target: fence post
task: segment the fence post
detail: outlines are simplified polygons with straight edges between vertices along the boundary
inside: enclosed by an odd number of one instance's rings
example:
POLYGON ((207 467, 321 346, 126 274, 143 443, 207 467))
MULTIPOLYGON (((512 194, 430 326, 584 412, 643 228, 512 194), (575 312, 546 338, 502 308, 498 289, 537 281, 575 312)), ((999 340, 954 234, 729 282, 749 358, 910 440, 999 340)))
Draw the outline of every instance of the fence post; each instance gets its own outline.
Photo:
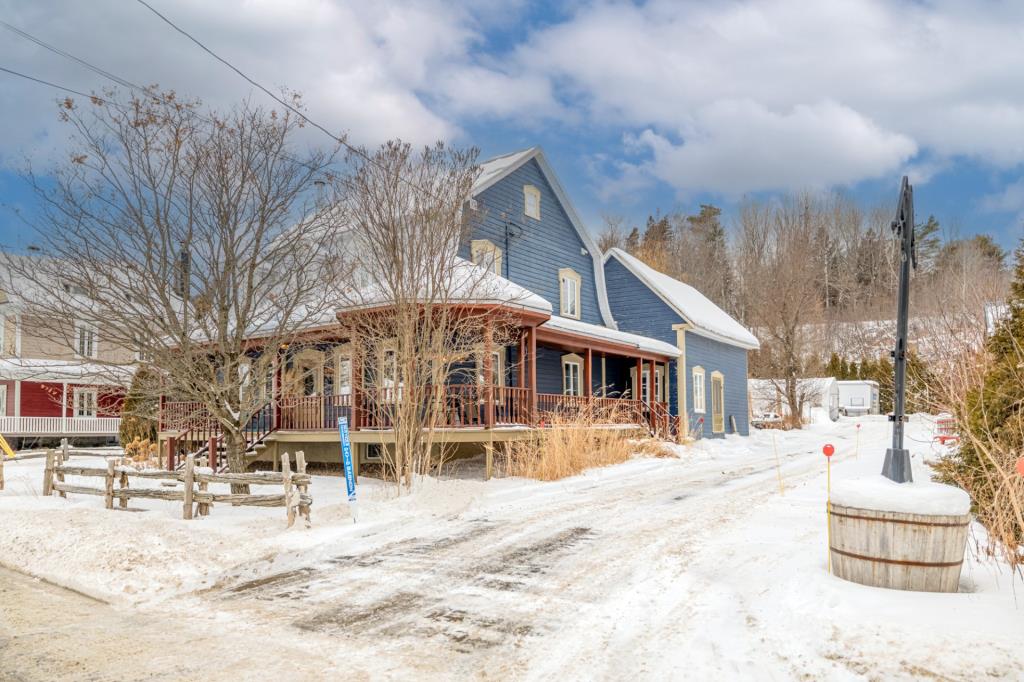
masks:
MULTIPOLYGON (((209 514, 210 503, 204 502, 200 502, 197 508, 199 516, 208 516, 209 514)), ((200 481, 199 486, 199 493, 208 493, 208 483, 205 481, 200 481)))
POLYGON ((55 460, 56 456, 54 450, 47 450, 46 457, 46 463, 44 471, 43 488, 43 496, 48 496, 52 495, 52 484, 55 460))
MULTIPOLYGON (((299 511, 305 520, 305 524, 307 528, 311 527, 311 513, 310 506, 302 501, 302 497, 306 496, 308 492, 308 485, 303 483, 298 486, 299 500, 299 511)), ((306 474, 306 462, 304 456, 304 451, 296 451, 296 465, 297 473, 304 475, 306 474)))
POLYGON ((114 475, 115 474, 116 462, 114 459, 107 459, 107 472, 105 478, 105 505, 106 509, 111 510, 113 509, 114 475))
POLYGON ((121 491, 125 493, 120 496, 119 503, 120 509, 128 509, 128 496, 126 492, 129 488, 129 476, 127 470, 127 458, 122 458, 121 463, 121 469, 119 480, 119 486, 121 491))
POLYGON ((191 520, 193 517, 193 490, 194 480, 195 458, 195 454, 190 454, 186 457, 184 479, 183 520, 191 520))
MULTIPOLYGON (((55 471, 57 481, 62 484, 65 482, 65 476, 63 468, 67 461, 65 446, 62 443, 62 452, 56 456, 57 464, 55 471)), ((62 491, 59 491, 59 496, 66 499, 66 492, 62 491)))
POLYGON ((288 452, 281 454, 282 473, 284 492, 284 500, 286 508, 287 518, 289 528, 294 525, 295 517, 295 511, 292 502, 292 490, 291 469, 288 452))

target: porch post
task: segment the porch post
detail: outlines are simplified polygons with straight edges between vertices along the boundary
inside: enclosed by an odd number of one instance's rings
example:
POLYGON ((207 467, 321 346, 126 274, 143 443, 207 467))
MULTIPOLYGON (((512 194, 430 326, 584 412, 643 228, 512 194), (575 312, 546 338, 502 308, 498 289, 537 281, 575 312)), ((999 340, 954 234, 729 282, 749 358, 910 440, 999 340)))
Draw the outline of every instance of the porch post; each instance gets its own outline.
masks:
POLYGON ((494 423, 495 411, 493 389, 493 362, 492 353, 493 335, 491 318, 488 316, 485 321, 484 338, 484 355, 482 365, 484 380, 483 384, 484 416, 484 428, 491 428, 494 423))
POLYGON ((68 433, 67 424, 67 389, 68 385, 65 381, 62 385, 62 400, 61 423, 62 433, 68 433))
POLYGON ((655 413, 653 407, 657 400, 657 396, 655 390, 655 363, 653 360, 648 363, 648 377, 649 381, 648 386, 648 401, 651 407, 649 411, 649 419, 652 430, 656 428, 656 424, 655 413))
POLYGON ((583 372, 584 376, 584 395, 588 398, 592 397, 592 349, 588 346, 585 351, 583 372))
POLYGON ((536 360, 537 356, 536 333, 536 326, 529 327, 529 348, 528 352, 529 364, 529 375, 530 393, 529 406, 531 423, 535 423, 538 421, 537 408, 537 369, 536 360))
POLYGON ((643 394, 642 390, 643 380, 643 361, 641 357, 637 357, 636 362, 636 383, 633 388, 635 392, 634 399, 638 400, 642 400, 643 394))
POLYGON ((526 365, 527 335, 528 329, 525 333, 521 333, 519 347, 519 358, 518 379, 517 383, 519 388, 526 388, 526 365))
POLYGON ((359 339, 357 334, 353 334, 350 340, 351 352, 352 374, 352 387, 351 391, 352 395, 351 420, 350 428, 353 430, 359 430, 362 425, 362 391, 363 379, 362 350, 359 345, 359 339))
POLYGON ((271 391, 272 425, 275 430, 279 429, 281 424, 280 411, 281 387, 281 379, 280 375, 281 369, 281 350, 279 348, 275 350, 275 355, 272 364, 272 382, 271 391))

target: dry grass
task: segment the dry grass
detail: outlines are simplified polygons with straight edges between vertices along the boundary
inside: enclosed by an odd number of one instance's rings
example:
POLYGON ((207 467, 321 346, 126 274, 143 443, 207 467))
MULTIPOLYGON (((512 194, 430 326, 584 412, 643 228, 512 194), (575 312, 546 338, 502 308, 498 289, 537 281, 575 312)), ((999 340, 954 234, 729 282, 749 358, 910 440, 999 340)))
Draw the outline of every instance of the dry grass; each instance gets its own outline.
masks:
POLYGON ((654 438, 645 438, 638 440, 632 441, 631 446, 632 452, 639 456, 658 458, 674 458, 677 456, 670 444, 662 440, 654 438))
POLYGON ((617 420, 605 410, 588 410, 584 409, 572 414, 556 415, 546 420, 547 428, 539 429, 527 439, 510 442, 505 454, 504 471, 507 475, 550 481, 576 475, 587 469, 617 464, 626 461, 637 451, 646 456, 669 457, 675 455, 662 442, 654 439, 635 440, 635 429, 608 427, 617 420))

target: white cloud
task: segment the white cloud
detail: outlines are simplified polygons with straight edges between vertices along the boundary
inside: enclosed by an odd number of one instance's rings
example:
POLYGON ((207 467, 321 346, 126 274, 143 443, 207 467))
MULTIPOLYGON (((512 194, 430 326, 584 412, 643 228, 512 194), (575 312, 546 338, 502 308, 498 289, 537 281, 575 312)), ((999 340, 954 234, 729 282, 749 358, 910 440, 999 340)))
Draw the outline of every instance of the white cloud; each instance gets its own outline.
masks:
MULTIPOLYGON (((302 93, 311 116, 331 130, 348 133, 354 142, 372 144, 397 136, 420 143, 459 135, 457 123, 433 111, 416 93, 429 86, 439 65, 462 60, 477 37, 471 16, 459 6, 432 0, 386 3, 336 2, 301 0, 285 3, 268 0, 188 1, 158 4, 158 8, 212 49, 272 90, 284 86, 302 93)), ((0 0, 0 13, 7 22, 137 84, 158 84, 201 99, 212 106, 224 106, 250 94, 258 103, 270 100, 138 4, 112 1, 22 3, 0 0)), ((57 92, 0 73, 0 117, 6 124, 0 143, 0 163, 17 163, 23 154, 38 160, 62 146, 66 132, 56 121, 57 92)), ((0 28, 0 64, 87 92, 112 85, 101 77, 0 28)), ((309 129, 309 141, 323 144, 326 139, 309 129)))
POLYGON ((643 166, 654 176, 689 190, 711 190, 735 195, 743 192, 784 188, 820 188, 847 184, 895 170, 916 152, 916 145, 908 137, 884 130, 852 109, 832 102, 796 106, 788 112, 774 112, 751 100, 721 100, 700 109, 693 118, 683 142, 677 144, 648 128, 638 139, 649 148, 654 158, 643 166))
POLYGON ((999 192, 987 195, 980 200, 980 209, 991 212, 1024 212, 1024 179, 1022 179, 1007 185, 999 192))
POLYGON ((796 189, 807 185, 848 184, 890 172, 917 150, 925 153, 930 162, 911 166, 924 180, 955 157, 966 156, 1003 169, 1024 163, 1024 89, 1015 86, 1024 70, 1024 50, 1020 50, 1024 4, 1004 2, 841 0, 813 3, 802 0, 737 0, 729 2, 653 0, 645 3, 595 2, 582 4, 568 21, 536 31, 502 66, 509 73, 546 75, 592 124, 641 131, 656 155, 648 170, 683 191, 697 187, 730 193, 758 189, 796 189))

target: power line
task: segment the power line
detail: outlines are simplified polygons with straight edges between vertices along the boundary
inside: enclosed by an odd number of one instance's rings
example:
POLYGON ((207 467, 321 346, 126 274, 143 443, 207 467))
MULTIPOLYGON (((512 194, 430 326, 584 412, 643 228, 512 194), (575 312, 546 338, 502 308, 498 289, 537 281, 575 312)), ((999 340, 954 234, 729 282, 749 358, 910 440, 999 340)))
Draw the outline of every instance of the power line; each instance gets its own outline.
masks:
MULTIPOLYGON (((195 44, 212 57, 230 69, 253 86, 259 89, 312 126, 316 128, 353 153, 359 156, 369 163, 386 172, 388 170, 364 151, 350 144, 343 138, 338 136, 331 132, 324 126, 313 120, 299 109, 286 101, 243 72, 227 60, 216 53, 195 37, 175 23, 144 0, 135 0, 149 10, 169 26, 195 44)), ((412 187, 428 195, 439 198, 435 193, 420 186, 396 172, 396 178, 412 187)))

